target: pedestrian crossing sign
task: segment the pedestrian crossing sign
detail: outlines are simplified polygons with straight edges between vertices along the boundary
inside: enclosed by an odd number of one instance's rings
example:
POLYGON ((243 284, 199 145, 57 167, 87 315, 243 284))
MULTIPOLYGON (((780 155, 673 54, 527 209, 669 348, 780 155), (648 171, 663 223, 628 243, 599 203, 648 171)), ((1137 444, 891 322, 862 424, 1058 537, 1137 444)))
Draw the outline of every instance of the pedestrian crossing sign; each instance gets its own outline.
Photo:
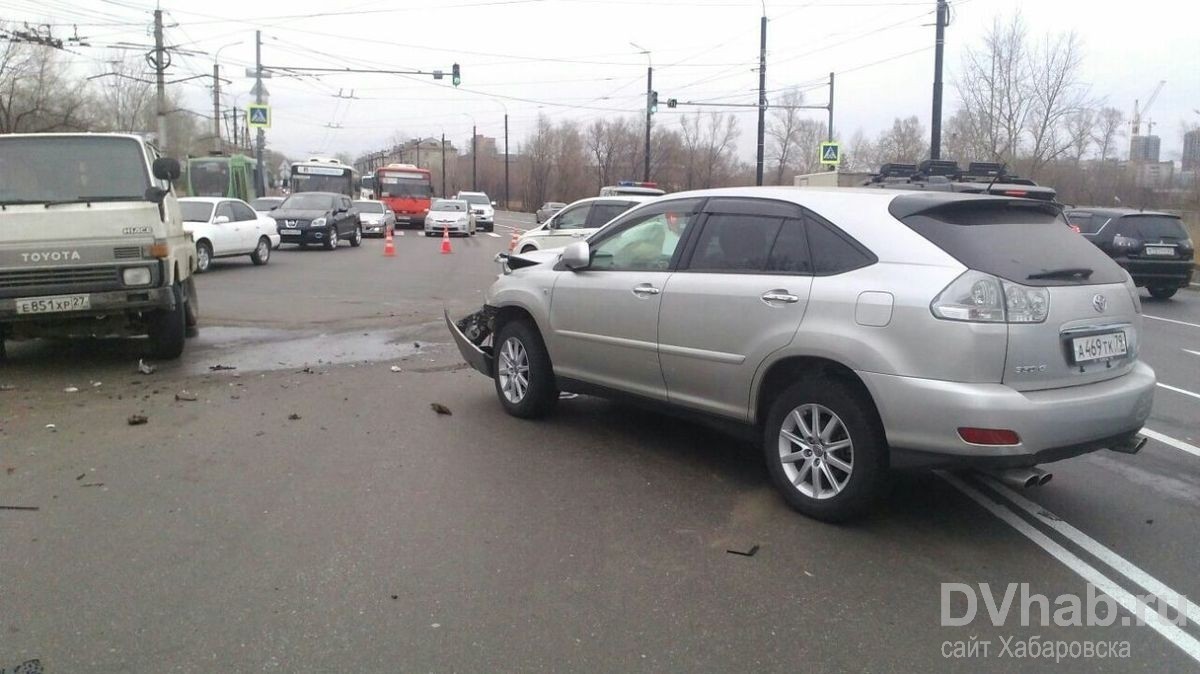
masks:
POLYGON ((820 163, 824 165, 836 165, 840 164, 840 145, 836 142, 824 142, 820 144, 820 163))
POLYGON ((247 113, 248 125, 252 128, 270 128, 270 106, 263 104, 252 104, 248 106, 247 113))

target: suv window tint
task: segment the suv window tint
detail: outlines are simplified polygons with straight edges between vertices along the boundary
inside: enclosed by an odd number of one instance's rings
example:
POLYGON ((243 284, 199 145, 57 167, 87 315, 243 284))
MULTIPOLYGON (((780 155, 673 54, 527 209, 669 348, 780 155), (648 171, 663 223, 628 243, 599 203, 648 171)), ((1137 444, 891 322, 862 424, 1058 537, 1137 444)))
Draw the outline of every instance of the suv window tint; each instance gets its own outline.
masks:
POLYGON ((235 220, 232 209, 229 202, 221 202, 217 207, 214 219, 224 216, 231 221, 235 220))
POLYGON ((1107 218, 1089 213, 1067 213, 1068 222, 1078 228, 1081 234, 1095 234, 1107 220, 1107 218))
POLYGON ((592 203, 587 203, 576 207, 562 211, 555 217, 554 224, 554 229, 578 229, 586 227, 589 212, 592 207, 592 203))
POLYGON ((689 226, 698 217, 697 208, 703 199, 685 199, 657 203, 623 215, 609 227, 601 231, 595 241, 590 241, 592 248, 592 261, 589 268, 599 270, 668 270, 680 248, 680 244, 689 226))
POLYGON ((766 270, 769 256, 783 221, 777 217, 767 217, 748 215, 714 214, 707 217, 698 236, 694 252, 687 268, 693 271, 746 271, 757 272, 766 270))
POLYGON ((1161 215, 1132 215, 1121 217, 1118 222, 1118 234, 1135 238, 1145 241, 1171 240, 1175 241, 1189 238, 1179 219, 1161 215))
MULTIPOLYGON (((817 275, 832 275, 847 272, 873 264, 877 259, 859 244, 843 234, 826 221, 810 213, 806 218, 806 227, 808 243, 813 271, 817 275)), ((1070 233, 1069 229, 1063 229, 1070 233)))
POLYGON ((770 253, 767 266, 767 271, 772 272, 803 274, 811 274, 813 270, 809 250, 808 240, 801 219, 788 219, 783 222, 770 253))
POLYGON ((902 222, 969 268, 998 276, 1020 284, 1041 286, 1078 285, 1081 281, 1068 279, 1028 279, 1030 275, 1071 268, 1088 268, 1094 270, 1084 284, 1123 283, 1126 273, 1096 246, 1067 227, 1055 207, 1030 201, 1013 200, 997 201, 986 200, 942 204, 902 218, 902 222))
POLYGON ((634 205, 633 202, 595 202, 592 206, 587 219, 587 227, 592 228, 598 228, 611 221, 634 205))
POLYGON ((256 220, 257 216, 253 210, 239 202, 230 202, 234 215, 234 219, 238 221, 249 221, 256 220))

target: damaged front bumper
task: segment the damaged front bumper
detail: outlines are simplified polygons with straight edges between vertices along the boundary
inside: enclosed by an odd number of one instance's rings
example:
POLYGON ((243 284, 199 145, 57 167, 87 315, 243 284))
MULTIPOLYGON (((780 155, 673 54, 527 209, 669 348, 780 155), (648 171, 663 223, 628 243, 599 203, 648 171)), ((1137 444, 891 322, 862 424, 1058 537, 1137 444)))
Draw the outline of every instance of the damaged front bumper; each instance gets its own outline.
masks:
POLYGON ((485 305, 482 309, 463 318, 456 323, 450 318, 448 310, 444 310, 445 321, 464 360, 474 369, 491 378, 494 372, 492 347, 485 344, 491 336, 493 328, 496 308, 485 305))

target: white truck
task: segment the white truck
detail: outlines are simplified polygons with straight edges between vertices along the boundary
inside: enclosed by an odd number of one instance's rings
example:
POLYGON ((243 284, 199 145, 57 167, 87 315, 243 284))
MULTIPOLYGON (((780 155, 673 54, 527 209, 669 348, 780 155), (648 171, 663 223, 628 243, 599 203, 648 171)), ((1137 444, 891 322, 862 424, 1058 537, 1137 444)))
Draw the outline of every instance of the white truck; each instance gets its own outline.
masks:
POLYGON ((178 160, 160 157, 155 147, 136 134, 0 134, 0 358, 5 357, 5 341, 46 337, 107 336, 149 336, 149 356, 160 359, 174 359, 182 354, 186 337, 196 334, 198 303, 193 278, 196 262, 196 247, 185 230, 171 183, 181 175, 178 160))

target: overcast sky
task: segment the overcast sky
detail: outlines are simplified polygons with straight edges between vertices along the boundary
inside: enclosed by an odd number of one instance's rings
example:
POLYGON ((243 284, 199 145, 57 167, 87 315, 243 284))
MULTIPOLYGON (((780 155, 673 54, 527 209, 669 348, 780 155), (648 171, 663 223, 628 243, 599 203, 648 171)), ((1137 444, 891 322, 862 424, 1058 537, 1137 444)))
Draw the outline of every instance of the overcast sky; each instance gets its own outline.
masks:
MULTIPOLYGON (((445 81, 417 75, 344 74, 272 79, 267 84, 274 115, 269 144, 293 157, 382 149, 394 136, 445 135, 462 147, 476 122, 480 133, 502 137, 505 108, 510 116, 510 141, 514 151, 539 114, 584 122, 600 117, 642 114, 648 57, 632 44, 648 50, 662 104, 655 125, 678 125, 678 113, 697 109, 666 110, 665 99, 754 103, 762 2, 739 0, 303 0, 246 2, 231 0, 165 0, 168 43, 204 53, 175 57, 172 78, 211 72, 215 53, 219 52, 224 75, 234 82, 224 88, 223 105, 244 105, 251 100, 244 68, 254 62, 254 29, 262 29, 264 65, 447 71, 445 81), (463 83, 456 91, 448 80, 453 62, 462 64, 463 83)), ((835 126, 844 141, 859 127, 873 136, 898 116, 917 115, 928 129, 933 68, 933 0, 765 0, 768 19, 768 90, 802 86, 810 103, 824 104, 829 92, 822 82, 836 71, 835 126)), ((1163 141, 1164 158, 1179 157, 1183 124, 1200 122, 1200 10, 1181 0, 1039 0, 956 0, 947 37, 947 118, 958 104, 953 84, 965 46, 977 45, 993 21, 1021 11, 1033 35, 1075 30, 1086 43, 1085 76, 1096 96, 1130 114, 1136 98, 1145 101, 1159 80, 1168 81, 1150 114, 1163 141)), ((80 68, 94 69, 107 53, 99 46, 125 42, 147 44, 153 4, 145 0, 2 0, 5 19, 79 24, 78 33, 94 44, 72 57, 80 68)), ((211 84, 200 79, 178 86, 189 109, 211 114, 211 84)), ((754 110, 741 111, 740 155, 752 157, 756 119, 754 110)), ((55 36, 70 35, 71 27, 57 26, 55 36)), ((810 114, 824 121, 824 110, 810 114)))

